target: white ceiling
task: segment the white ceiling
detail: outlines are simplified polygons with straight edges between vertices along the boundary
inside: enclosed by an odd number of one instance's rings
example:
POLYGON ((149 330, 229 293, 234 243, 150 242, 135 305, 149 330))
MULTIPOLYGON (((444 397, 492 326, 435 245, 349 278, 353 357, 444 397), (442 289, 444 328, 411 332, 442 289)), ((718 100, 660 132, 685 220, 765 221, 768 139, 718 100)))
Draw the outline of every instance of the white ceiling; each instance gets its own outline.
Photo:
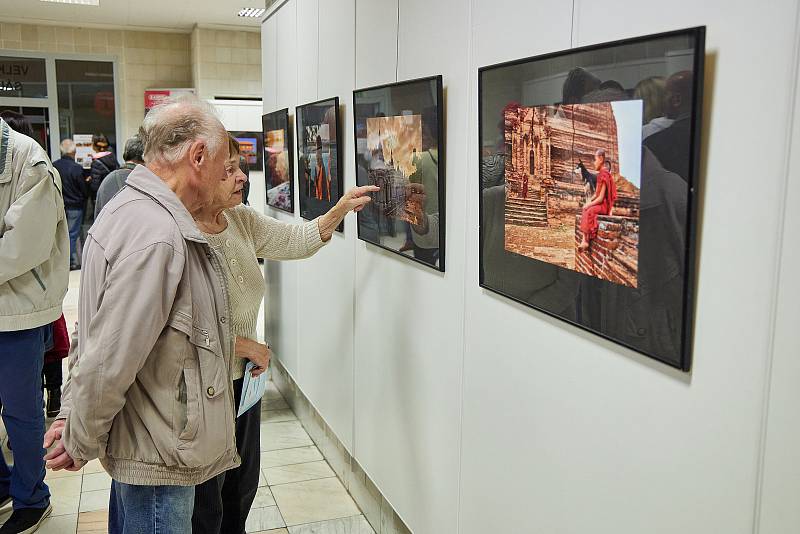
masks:
POLYGON ((39 24, 57 24, 69 26, 85 26, 126 27, 130 29, 167 29, 183 31, 190 31, 196 23, 202 26, 237 27, 260 28, 260 18, 245 18, 237 16, 237 12, 244 7, 264 7, 264 0, 100 0, 100 7, 61 4, 36 0, 0 0, 0 21, 39 24))

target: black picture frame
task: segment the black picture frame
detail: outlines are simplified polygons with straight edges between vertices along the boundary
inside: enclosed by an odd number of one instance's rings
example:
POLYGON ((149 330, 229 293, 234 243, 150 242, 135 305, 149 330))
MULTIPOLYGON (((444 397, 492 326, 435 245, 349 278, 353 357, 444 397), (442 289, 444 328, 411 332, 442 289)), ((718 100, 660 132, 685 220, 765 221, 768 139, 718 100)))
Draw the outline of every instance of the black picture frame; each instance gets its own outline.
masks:
MULTIPOLYGON (((300 216, 307 220, 312 220, 330 210, 344 194, 342 144, 339 97, 336 96, 297 106, 295 111, 298 163, 297 176, 300 216), (325 187, 320 187, 318 193, 316 184, 312 184, 311 171, 309 158, 316 149, 311 146, 312 139, 308 137, 312 131, 321 131, 323 127, 327 128, 327 148, 321 139, 320 151, 324 157, 327 152, 328 157, 322 168, 327 169, 328 177, 327 192, 325 187)), ((344 220, 335 229, 340 232, 344 232, 344 220)))
MULTIPOLYGON (((290 117, 288 107, 262 115, 262 124, 264 144, 264 167, 266 204, 270 207, 294 214, 294 167, 293 156, 294 148, 290 117), (275 164, 285 165, 285 180, 277 181, 275 177, 275 164), (274 152, 282 142, 281 152, 274 152), (288 182, 288 186, 282 185, 288 182)), ((281 169, 280 174, 284 174, 281 169)))
MULTIPOLYGON (((586 46, 482 67, 478 70, 479 286, 613 342, 685 372, 691 371, 693 331, 697 217, 706 28, 702 26, 586 46), (587 102, 611 105, 623 99, 611 95, 632 93, 643 103, 639 195, 636 218, 636 286, 604 279, 602 270, 587 270, 577 260, 572 268, 557 263, 557 256, 546 257, 540 249, 517 246, 538 243, 533 237, 545 235, 529 228, 518 232, 518 227, 535 223, 514 224, 512 198, 527 200, 527 179, 523 192, 514 191, 515 182, 525 165, 519 165, 522 139, 532 147, 527 173, 536 183, 540 146, 548 150, 543 160, 550 165, 564 154, 554 154, 552 128, 547 139, 535 136, 532 117, 546 117, 545 108, 558 108, 562 117, 575 117, 587 102), (599 87, 589 78, 583 78, 584 87, 595 89, 575 101, 572 82, 583 76, 578 67, 602 82, 599 87), (660 86, 662 76, 665 96, 662 100, 648 96, 651 79, 660 86), (663 102, 664 114, 645 123, 654 102, 663 102), (514 121, 515 113, 532 124, 527 139, 520 134, 528 124, 514 121), (551 98, 558 77, 564 77, 560 98, 551 98), (609 80, 634 80, 646 73, 636 84, 619 82, 621 94, 609 80), (645 127, 664 127, 655 134, 645 127), (496 142, 493 149, 488 141, 493 135, 496 142), (672 221, 662 214, 674 215, 672 221)), ((592 267, 601 263, 596 252, 609 243, 588 239, 589 250, 583 250, 583 208, 575 216, 575 255, 587 254, 592 267)), ((546 195, 547 229, 551 228, 550 215, 551 195, 561 202, 566 197, 546 184, 562 184, 551 172, 549 182, 541 180, 546 195)), ((624 228, 608 242, 626 236, 624 228)), ((573 139, 572 156, 578 153, 573 139)))
POLYGON ((379 247, 441 272, 445 272, 445 226, 446 216, 444 104, 442 75, 427 77, 359 89, 353 91, 354 141, 354 153, 357 185, 385 185, 380 192, 372 194, 372 201, 358 215, 358 238, 379 247), (395 145, 390 148, 389 162, 385 161, 384 140, 388 140, 395 145), (399 147, 402 155, 395 166, 394 149, 399 147), (392 133, 384 139, 382 129, 387 127, 392 133), (369 149, 370 139, 378 144, 369 149), (390 179, 392 188, 384 187, 390 179))
POLYGON ((249 170, 254 171, 262 171, 263 169, 264 142, 263 137, 263 132, 251 131, 229 131, 228 133, 236 139, 240 144, 240 155, 245 157, 249 166, 249 170), (253 148, 249 151, 249 144, 253 143, 253 148))

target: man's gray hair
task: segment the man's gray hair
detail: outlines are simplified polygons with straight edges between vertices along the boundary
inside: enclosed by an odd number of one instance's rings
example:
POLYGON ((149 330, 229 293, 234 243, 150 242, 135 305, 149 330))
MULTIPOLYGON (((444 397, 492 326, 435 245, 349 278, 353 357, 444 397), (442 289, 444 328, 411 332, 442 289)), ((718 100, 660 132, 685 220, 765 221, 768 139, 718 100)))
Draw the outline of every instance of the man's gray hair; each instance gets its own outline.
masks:
POLYGON ((129 162, 144 162, 144 147, 140 136, 137 134, 126 141, 123 156, 124 161, 129 162))
POLYGON ((598 149, 595 154, 596 156, 600 156, 606 159, 606 153, 604 149, 598 149))
POLYGON ((226 132, 217 116, 213 106, 193 96, 186 96, 154 107, 148 112, 138 132, 144 146, 144 161, 148 163, 158 161, 169 164, 175 163, 183 157, 191 144, 197 141, 206 141, 210 154, 215 155, 221 148, 227 148, 226 132))
POLYGON ((72 154, 76 152, 76 145, 74 141, 69 138, 65 138, 60 144, 60 152, 62 156, 65 155, 72 154))

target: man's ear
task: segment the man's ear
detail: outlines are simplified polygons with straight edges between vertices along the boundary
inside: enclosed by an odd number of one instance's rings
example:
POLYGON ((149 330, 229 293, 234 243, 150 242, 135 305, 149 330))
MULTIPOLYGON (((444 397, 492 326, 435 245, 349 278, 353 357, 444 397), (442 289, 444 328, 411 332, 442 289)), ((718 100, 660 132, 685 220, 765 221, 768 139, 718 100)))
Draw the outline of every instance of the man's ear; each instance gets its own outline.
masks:
POLYGON ((208 151, 206 143, 204 141, 198 140, 191 144, 188 152, 190 164, 195 168, 199 170, 207 155, 208 151))

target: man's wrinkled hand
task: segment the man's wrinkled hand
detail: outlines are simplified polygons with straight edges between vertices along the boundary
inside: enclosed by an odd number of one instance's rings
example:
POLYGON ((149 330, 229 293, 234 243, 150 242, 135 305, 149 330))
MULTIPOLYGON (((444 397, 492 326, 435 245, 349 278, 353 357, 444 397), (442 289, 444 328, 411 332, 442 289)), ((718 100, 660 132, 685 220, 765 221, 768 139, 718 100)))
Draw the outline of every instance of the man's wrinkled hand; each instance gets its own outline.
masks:
POLYGON ((43 446, 46 449, 52 448, 55 443, 55 448, 44 456, 47 468, 56 471, 63 469, 70 471, 78 471, 83 467, 84 462, 74 460, 67 451, 62 441, 63 432, 65 425, 65 419, 56 419, 45 434, 43 446))

